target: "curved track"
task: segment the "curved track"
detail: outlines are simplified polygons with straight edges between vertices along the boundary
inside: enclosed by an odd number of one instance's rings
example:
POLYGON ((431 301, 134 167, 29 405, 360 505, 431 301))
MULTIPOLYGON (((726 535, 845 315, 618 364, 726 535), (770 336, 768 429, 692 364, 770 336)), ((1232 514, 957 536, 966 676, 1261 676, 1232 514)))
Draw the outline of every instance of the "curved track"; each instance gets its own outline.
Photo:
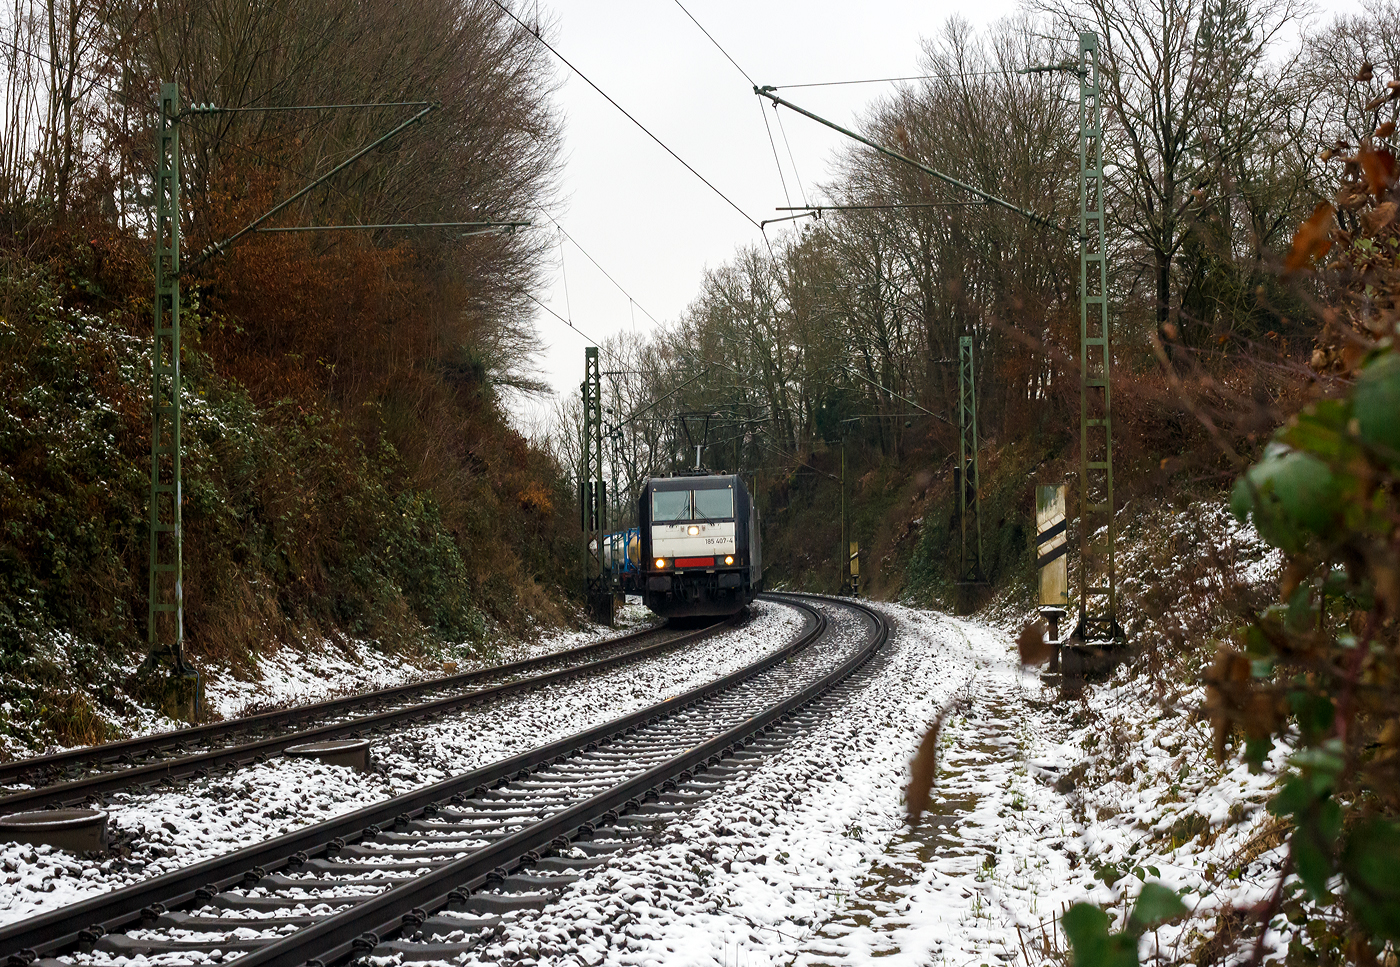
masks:
POLYGON ((488 668, 257 715, 0 765, 0 785, 22 782, 33 787, 0 796, 0 815, 44 807, 85 803, 117 790, 206 776, 214 769, 242 766, 304 742, 380 734, 387 729, 438 716, 458 709, 610 669, 694 643, 730 625, 723 623, 692 631, 679 631, 665 627, 651 628, 568 650, 488 668), (191 753, 190 746, 205 748, 191 753))
POLYGON ((774 595, 770 598, 801 610, 807 618, 802 633, 784 648, 731 675, 623 718, 498 763, 288 835, 0 929, 0 956, 9 955, 11 965, 109 962, 111 957, 159 956, 162 964, 216 963, 234 956, 246 967, 322 967, 359 955, 399 955, 407 960, 446 959, 472 943, 474 927, 489 926, 491 910, 510 908, 522 884, 546 887, 591 853, 611 849, 626 815, 676 801, 672 789, 748 746, 849 677, 879 650, 889 633, 882 615, 854 602, 824 599, 827 604, 860 612, 868 631, 858 644, 829 633, 826 617, 798 597, 774 595))

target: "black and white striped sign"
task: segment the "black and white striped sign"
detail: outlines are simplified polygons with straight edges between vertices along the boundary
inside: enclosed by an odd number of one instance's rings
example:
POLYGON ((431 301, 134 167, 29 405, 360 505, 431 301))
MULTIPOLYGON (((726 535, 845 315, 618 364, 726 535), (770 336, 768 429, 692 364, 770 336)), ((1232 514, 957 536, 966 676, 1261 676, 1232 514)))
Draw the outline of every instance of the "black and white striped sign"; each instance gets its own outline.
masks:
POLYGON ((1040 573, 1040 606, 1045 607, 1064 607, 1068 605, 1067 532, 1064 484, 1036 487, 1037 563, 1040 573))

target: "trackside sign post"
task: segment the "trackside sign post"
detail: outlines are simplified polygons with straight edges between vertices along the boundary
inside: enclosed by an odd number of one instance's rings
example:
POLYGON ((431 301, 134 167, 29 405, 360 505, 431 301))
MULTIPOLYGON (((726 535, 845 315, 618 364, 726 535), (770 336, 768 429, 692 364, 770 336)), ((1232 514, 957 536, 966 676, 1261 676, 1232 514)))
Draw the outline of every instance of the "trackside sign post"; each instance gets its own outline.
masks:
POLYGON ((1039 610, 1049 623, 1051 640, 1058 640, 1058 622, 1069 610, 1066 503, 1066 486, 1061 484, 1036 486, 1037 565, 1039 573, 1039 610))

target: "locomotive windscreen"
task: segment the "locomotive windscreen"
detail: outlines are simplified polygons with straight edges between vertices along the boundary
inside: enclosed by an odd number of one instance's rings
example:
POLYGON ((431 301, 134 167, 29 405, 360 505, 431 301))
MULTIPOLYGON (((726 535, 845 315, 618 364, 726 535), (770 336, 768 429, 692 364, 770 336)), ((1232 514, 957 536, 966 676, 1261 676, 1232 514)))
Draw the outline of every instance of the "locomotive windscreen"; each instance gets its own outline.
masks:
POLYGON ((657 490, 653 492, 652 522, 657 523, 698 520, 734 520, 734 495, 731 488, 669 491, 657 490))
POLYGON ((734 498, 732 489, 715 489, 693 490, 693 511, 695 519, 721 520, 734 518, 734 498))
POLYGON ((690 506, 690 491, 654 491, 653 496, 653 513, 652 518, 654 522, 683 521, 691 519, 690 506))

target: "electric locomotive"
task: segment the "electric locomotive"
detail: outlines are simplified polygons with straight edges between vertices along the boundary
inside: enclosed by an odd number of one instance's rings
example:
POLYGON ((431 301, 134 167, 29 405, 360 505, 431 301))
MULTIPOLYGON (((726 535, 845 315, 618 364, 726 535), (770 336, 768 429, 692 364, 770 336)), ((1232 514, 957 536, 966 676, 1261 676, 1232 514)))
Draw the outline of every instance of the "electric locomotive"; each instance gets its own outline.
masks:
POLYGON ((661 617, 735 614, 762 591, 761 538, 759 512, 739 475, 696 473, 648 480, 639 498, 639 529, 640 559, 634 580, 646 606, 661 617))

